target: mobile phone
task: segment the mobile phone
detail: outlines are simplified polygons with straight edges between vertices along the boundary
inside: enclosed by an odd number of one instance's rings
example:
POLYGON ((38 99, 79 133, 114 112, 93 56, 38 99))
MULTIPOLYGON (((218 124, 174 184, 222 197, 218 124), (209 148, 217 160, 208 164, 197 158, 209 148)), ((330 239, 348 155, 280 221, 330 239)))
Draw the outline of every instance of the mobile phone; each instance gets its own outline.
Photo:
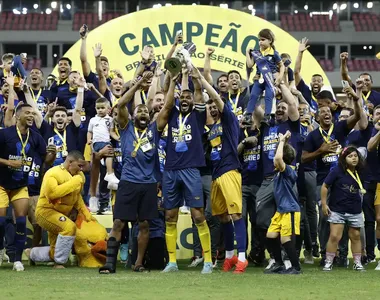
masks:
POLYGON ((290 59, 287 59, 286 61, 285 59, 284 66, 287 67, 291 64, 291 60, 290 59))
POLYGON ((183 43, 183 39, 182 34, 183 34, 182 30, 178 30, 176 33, 176 36, 180 35, 181 37, 179 39, 179 43, 183 43))
POLYGON ((48 146, 52 146, 53 145, 54 146, 55 145, 54 142, 54 137, 52 137, 48 139, 48 146))
POLYGON ((85 31, 81 33, 81 36, 85 36, 88 31, 88 26, 85 24, 83 24, 83 26, 85 30, 85 31))
POLYGON ((349 82, 345 80, 342 80, 342 84, 343 88, 345 88, 350 87, 349 82))

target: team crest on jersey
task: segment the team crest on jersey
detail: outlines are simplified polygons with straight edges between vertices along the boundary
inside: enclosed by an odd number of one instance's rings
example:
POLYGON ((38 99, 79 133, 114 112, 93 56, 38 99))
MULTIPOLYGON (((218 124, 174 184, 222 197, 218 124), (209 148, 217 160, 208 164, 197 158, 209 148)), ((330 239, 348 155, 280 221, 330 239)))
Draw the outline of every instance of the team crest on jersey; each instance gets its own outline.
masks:
POLYGON ((149 130, 147 134, 147 136, 150 140, 152 138, 153 134, 151 130, 149 130))
POLYGON ((66 217, 62 216, 59 218, 59 221, 64 222, 66 221, 66 217))

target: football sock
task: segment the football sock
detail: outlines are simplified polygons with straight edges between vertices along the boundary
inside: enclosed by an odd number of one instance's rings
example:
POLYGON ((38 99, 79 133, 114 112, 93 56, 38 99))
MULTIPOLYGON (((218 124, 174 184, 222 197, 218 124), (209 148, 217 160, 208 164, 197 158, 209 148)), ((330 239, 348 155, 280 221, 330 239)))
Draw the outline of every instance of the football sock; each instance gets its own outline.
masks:
POLYGON ((326 252, 326 263, 327 261, 331 263, 333 262, 336 255, 336 253, 334 252, 326 252))
POLYGON ((211 246, 210 231, 208 226, 206 220, 205 221, 201 223, 196 225, 198 229, 199 237, 201 244, 203 250, 204 262, 209 263, 207 262, 212 262, 211 251, 211 246))
POLYGON ((281 245, 284 247, 289 259, 291 262, 293 268, 299 271, 300 270, 300 266, 298 257, 294 241, 291 240, 281 245))
POLYGON ((23 216, 21 217, 17 217, 16 220, 16 225, 15 244, 16 251, 15 256, 15 261, 21 261, 23 251, 25 246, 26 240, 26 218, 27 217, 23 216))
POLYGON ((232 257, 234 253, 234 228, 232 222, 227 222, 229 223, 224 223, 223 222, 222 227, 224 238, 225 247, 226 253, 226 258, 232 258, 232 257))
POLYGON ((167 249, 169 256, 169 262, 172 263, 176 263, 176 251, 177 231, 177 223, 175 222, 166 222, 166 233, 165 233, 167 249))
POLYGON ((0 217, 0 249, 1 251, 4 247, 4 241, 5 229, 6 217, 0 217))
POLYGON ((245 259, 246 243, 247 243, 246 236, 246 228, 244 220, 242 218, 234 222, 235 234, 235 236, 237 244, 237 248, 239 255, 239 260, 243 262, 245 262, 246 258, 245 259))
POLYGON ((269 252, 272 253, 275 260, 277 264, 283 265, 283 262, 281 252, 281 246, 280 237, 276 237, 278 238, 267 238, 267 247, 269 252))
POLYGON ((355 264, 357 264, 361 265, 361 253, 353 253, 353 259, 355 264))

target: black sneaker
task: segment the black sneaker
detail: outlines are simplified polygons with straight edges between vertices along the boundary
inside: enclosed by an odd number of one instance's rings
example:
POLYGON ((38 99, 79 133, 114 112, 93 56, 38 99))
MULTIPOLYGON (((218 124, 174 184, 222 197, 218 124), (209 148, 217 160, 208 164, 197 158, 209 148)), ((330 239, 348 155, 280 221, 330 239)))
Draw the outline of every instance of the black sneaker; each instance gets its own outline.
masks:
POLYGON ((253 263, 256 267, 264 267, 266 262, 265 255, 265 253, 261 251, 260 252, 256 252, 252 251, 248 254, 248 261, 253 263))
POLYGON ((322 257, 319 264, 322 268, 323 267, 325 266, 325 262, 326 258, 322 256, 322 257))
POLYGON ((349 267, 349 261, 347 257, 339 257, 337 260, 336 264, 334 264, 338 267, 347 268, 349 267))
POLYGON ((318 258, 320 257, 319 246, 318 244, 313 244, 312 247, 312 253, 313 257, 318 258))
POLYGON ((291 267, 291 268, 278 272, 278 274, 291 275, 298 275, 302 274, 302 271, 300 270, 296 270, 295 268, 291 267))
POLYGON ((362 272, 366 271, 364 267, 363 268, 362 264, 358 263, 359 264, 355 263, 354 262, 353 269, 353 270, 357 271, 361 271, 362 272))
POLYGON ((265 114, 262 120, 261 121, 262 124, 266 124, 266 125, 270 126, 271 115, 269 114, 265 114))
POLYGON ((277 262, 273 264, 269 269, 265 270, 264 269, 264 274, 273 274, 278 273, 285 270, 285 267, 282 263, 282 265, 277 263, 277 262))
POLYGON ((108 203, 106 204, 101 204, 100 203, 99 208, 97 212, 97 215, 103 215, 105 211, 106 211, 108 207, 108 203))
POLYGON ((247 114, 249 113, 243 115, 242 125, 246 127, 251 127, 253 123, 252 118, 252 114, 247 114))

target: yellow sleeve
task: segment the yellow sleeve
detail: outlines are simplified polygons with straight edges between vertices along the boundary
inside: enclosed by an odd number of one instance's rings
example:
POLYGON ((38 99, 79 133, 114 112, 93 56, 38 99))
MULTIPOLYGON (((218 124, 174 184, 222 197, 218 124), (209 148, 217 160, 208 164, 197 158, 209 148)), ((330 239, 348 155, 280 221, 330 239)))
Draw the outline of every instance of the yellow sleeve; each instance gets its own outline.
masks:
POLYGON ((82 213, 85 218, 87 222, 91 221, 93 218, 91 214, 88 210, 85 204, 81 195, 79 193, 78 198, 78 200, 76 202, 74 206, 78 211, 80 213, 82 213))
POLYGON ((54 173, 49 173, 51 174, 46 174, 44 179, 45 183, 44 185, 45 189, 45 195, 46 197, 49 201, 61 198, 75 191, 76 190, 81 188, 82 182, 82 178, 79 176, 74 176, 68 181, 64 183, 59 185, 58 182, 54 176, 54 173))

